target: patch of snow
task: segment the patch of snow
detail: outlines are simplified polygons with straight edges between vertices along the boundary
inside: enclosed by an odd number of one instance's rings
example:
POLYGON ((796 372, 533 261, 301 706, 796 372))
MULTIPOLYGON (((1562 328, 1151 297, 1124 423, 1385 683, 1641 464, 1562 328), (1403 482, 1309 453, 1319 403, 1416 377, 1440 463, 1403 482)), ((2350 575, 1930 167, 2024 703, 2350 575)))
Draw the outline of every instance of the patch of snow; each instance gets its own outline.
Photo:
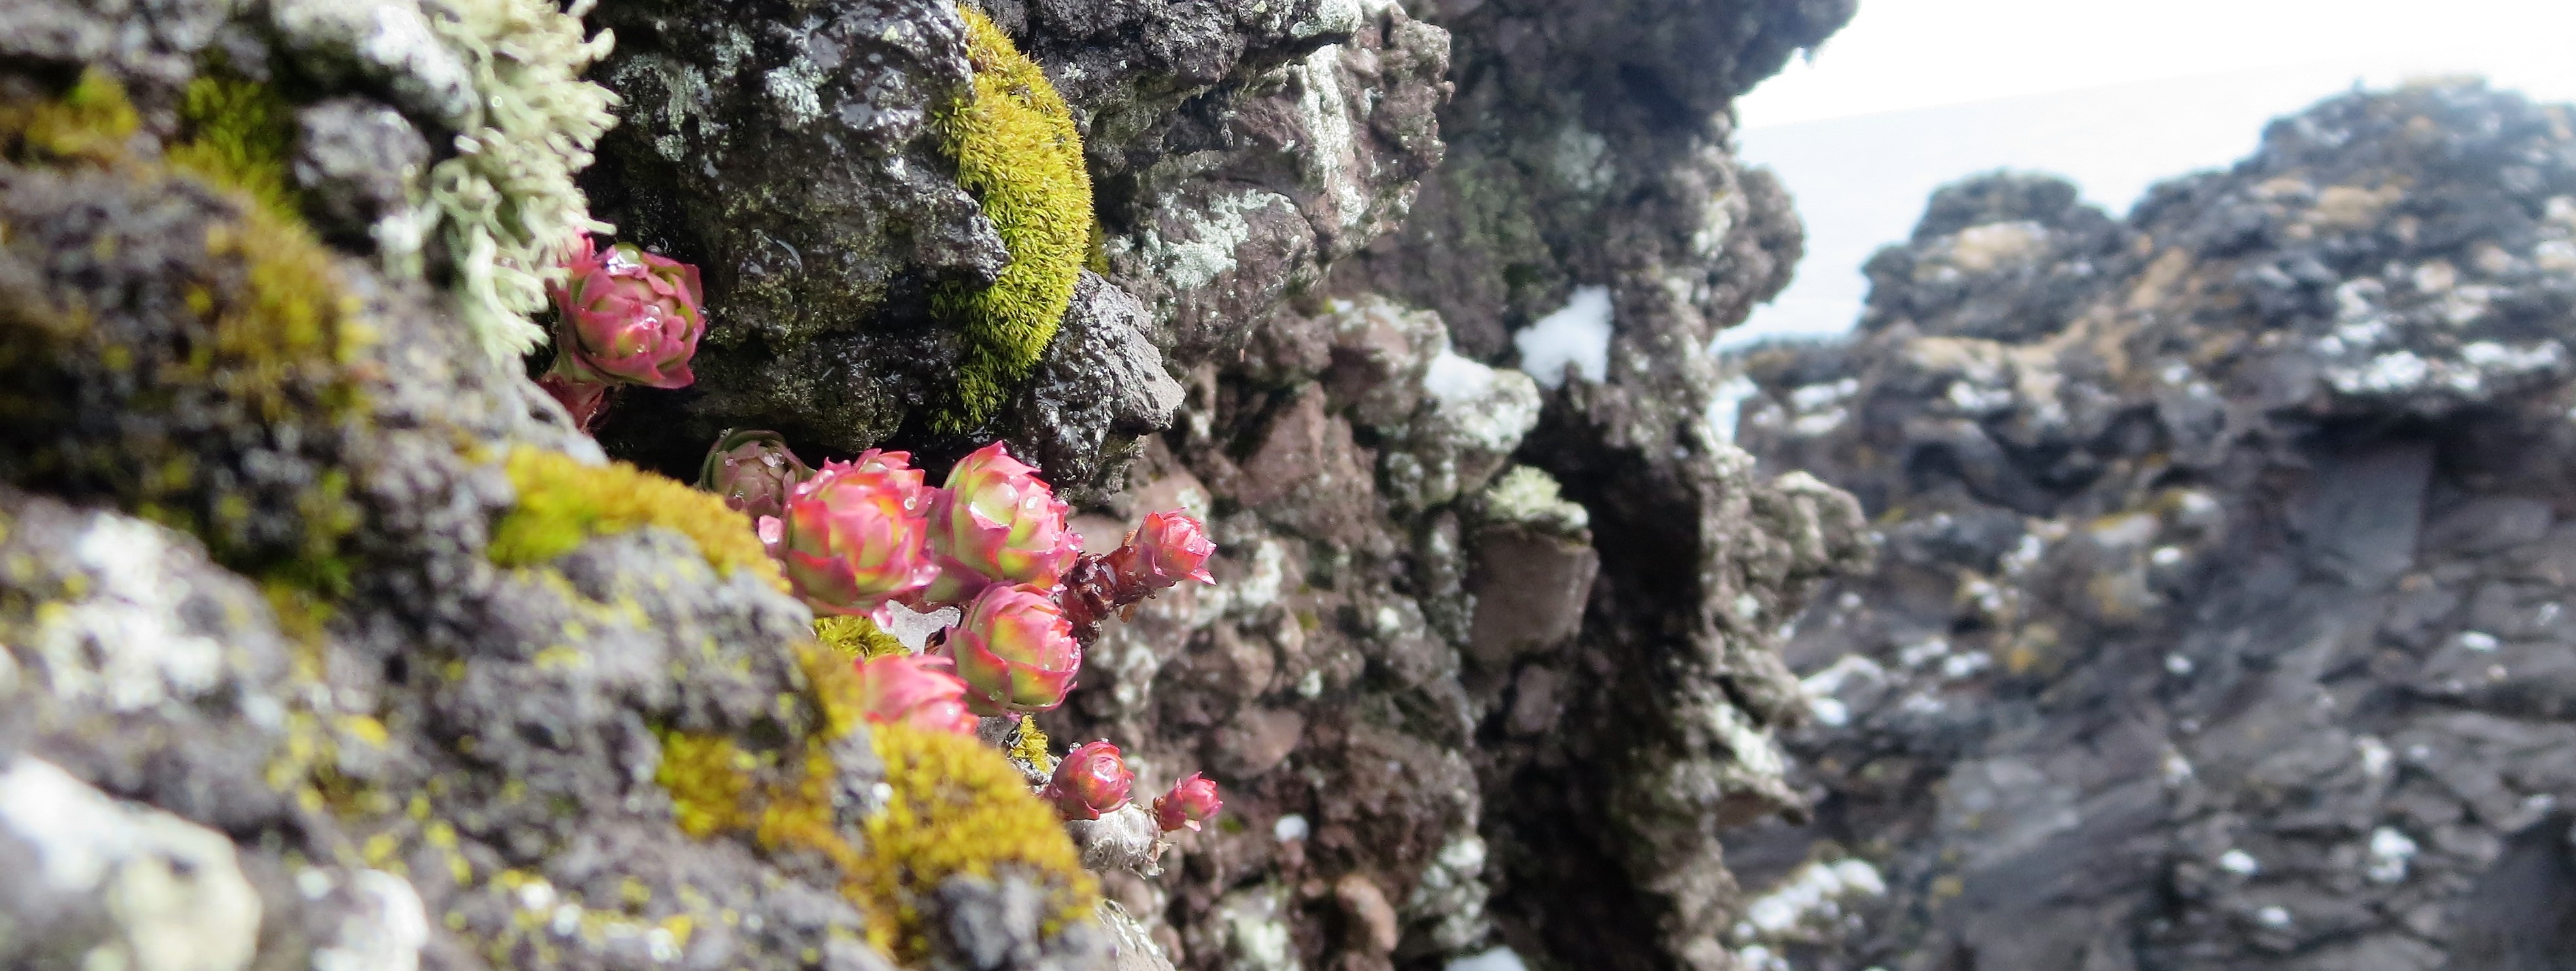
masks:
POLYGON ((1510 947, 1498 947, 1451 961, 1444 971, 1526 971, 1526 965, 1510 947))
POLYGON ((2369 862, 2366 875, 2374 882, 2392 885, 2405 879, 2411 858, 2419 851, 2417 843, 2396 828, 2382 826, 2373 831, 2369 841, 2369 862))
POLYGON ((2242 876, 2252 876, 2258 874, 2261 868, 2259 862, 2251 855, 2240 849, 2230 849, 2221 855, 2217 862, 2219 867, 2228 872, 2242 876))
POLYGON ((1543 317, 1513 337, 1521 358, 1521 369, 1545 387, 1553 389, 1562 385, 1565 369, 1571 365, 1580 377, 1595 384, 1607 379, 1608 348, 1612 334, 1613 307, 1609 290, 1602 286, 1576 287, 1566 306, 1543 317))
POLYGON ((930 635, 957 623, 963 615, 957 607, 945 607, 926 613, 916 612, 900 604, 887 604, 891 619, 885 629, 909 649, 915 652, 923 650, 930 635))

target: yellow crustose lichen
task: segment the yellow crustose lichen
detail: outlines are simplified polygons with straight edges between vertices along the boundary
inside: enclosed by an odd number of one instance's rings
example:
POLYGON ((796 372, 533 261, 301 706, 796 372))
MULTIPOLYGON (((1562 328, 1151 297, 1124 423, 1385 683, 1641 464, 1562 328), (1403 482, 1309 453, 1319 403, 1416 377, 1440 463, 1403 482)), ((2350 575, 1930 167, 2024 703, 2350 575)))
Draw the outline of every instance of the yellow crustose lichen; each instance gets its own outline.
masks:
POLYGON ((540 564, 569 552, 589 537, 617 534, 648 525, 669 528, 692 538, 709 565, 726 574, 747 569, 785 593, 789 588, 743 515, 726 507, 721 498, 622 462, 601 466, 585 465, 567 455, 522 445, 514 448, 507 459, 507 472, 518 495, 517 503, 495 528, 486 555, 497 565, 510 567, 540 564))
POLYGON ((944 879, 959 873, 991 878, 1007 872, 1037 880, 1053 899, 1048 931, 1091 914, 1099 900, 1096 882, 1081 864, 1055 813, 1033 795, 1021 774, 1000 752, 971 737, 894 725, 868 725, 873 750, 883 763, 890 799, 857 821, 855 841, 833 802, 838 769, 828 743, 858 729, 865 717, 849 659, 838 651, 811 644, 797 647, 801 666, 817 700, 822 722, 800 747, 760 756, 748 752, 725 735, 667 732, 657 780, 673 797, 678 825, 693 836, 745 835, 764 850, 812 852, 830 861, 840 873, 842 893, 867 914, 871 944, 915 966, 929 955, 923 903, 944 879))
POLYGON ((951 287, 934 297, 934 311, 963 327, 970 342, 957 380, 958 410, 937 420, 943 431, 964 432, 984 423, 1039 360, 1070 303, 1094 225, 1091 187, 1069 108, 1041 71, 981 12, 961 6, 973 73, 973 95, 938 119, 946 148, 957 161, 959 183, 975 195, 1000 234, 1011 258, 996 282, 988 288, 951 287))

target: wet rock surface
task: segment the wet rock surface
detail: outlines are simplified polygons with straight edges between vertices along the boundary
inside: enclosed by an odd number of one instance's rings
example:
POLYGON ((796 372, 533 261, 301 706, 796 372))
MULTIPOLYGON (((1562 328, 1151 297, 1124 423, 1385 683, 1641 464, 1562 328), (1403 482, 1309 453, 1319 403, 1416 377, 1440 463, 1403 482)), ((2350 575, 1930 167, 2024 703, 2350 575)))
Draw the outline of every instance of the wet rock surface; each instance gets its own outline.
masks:
POLYGON ((2563 966, 2569 952, 2569 713, 2570 479, 2576 460, 2568 354, 2576 318, 2576 139, 2569 109, 2451 83, 2339 97, 2271 125, 2258 152, 2233 168, 2163 183, 2123 222, 2076 204, 2072 186, 2040 177, 1984 176, 1941 190, 1912 239, 1872 259, 1870 307, 1849 343, 1752 351, 1740 439, 1768 465, 1806 469, 1860 497, 1886 541, 1876 572, 1835 583, 1799 621, 1786 653, 1813 699, 1810 726, 1787 737, 1794 784, 1814 799, 1811 822, 1762 824, 1727 838, 1729 857, 1756 896, 1728 937, 1757 966, 1812 968, 2535 968, 2563 966))

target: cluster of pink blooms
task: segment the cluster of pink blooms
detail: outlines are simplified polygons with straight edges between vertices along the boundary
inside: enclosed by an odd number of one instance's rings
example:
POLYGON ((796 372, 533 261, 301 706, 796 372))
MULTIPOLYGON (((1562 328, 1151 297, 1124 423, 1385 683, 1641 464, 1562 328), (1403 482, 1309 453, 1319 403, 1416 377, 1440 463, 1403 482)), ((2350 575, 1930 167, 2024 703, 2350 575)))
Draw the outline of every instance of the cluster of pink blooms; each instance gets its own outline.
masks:
POLYGON ((705 329, 698 268, 623 243, 599 249, 585 236, 567 259, 565 280, 548 288, 559 312, 554 338, 558 350, 552 368, 538 382, 568 409, 578 426, 587 429, 604 408, 609 390, 620 383, 667 389, 686 387, 695 380, 688 364, 705 329))
MULTIPOLYGON (((1053 710, 1068 694, 1102 618, 1185 580, 1213 582, 1204 565, 1215 550, 1198 521, 1180 512, 1153 512, 1117 551, 1090 557, 1067 522, 1068 508, 1031 467, 1011 456, 1001 443, 990 444, 956 463, 942 486, 930 487, 907 453, 873 450, 808 471, 773 433, 736 431, 719 442, 702 469, 702 484, 756 519, 759 534, 800 596, 818 613, 868 616, 885 625, 895 605, 926 612, 954 606, 961 618, 936 636, 930 653, 859 662, 874 720, 971 733, 977 717, 1053 710)), ((1060 763, 1045 795, 1069 819, 1093 819, 1127 805, 1132 777, 1114 744, 1095 742, 1078 747, 1060 763)), ((1213 783, 1197 775, 1155 805, 1165 829, 1195 828, 1220 806, 1213 783)))
MULTIPOLYGON (((1104 740, 1078 745, 1058 766, 1040 795, 1053 804, 1064 818, 1090 820, 1128 805, 1133 778, 1116 746, 1104 740)), ((1168 794, 1154 799, 1150 813, 1161 830, 1168 832, 1185 828, 1195 832, 1222 808, 1215 782, 1195 772, 1177 783, 1168 794)))
MULTIPOLYGON (((1185 580, 1213 583, 1204 565, 1215 549, 1199 522, 1178 511, 1151 513, 1122 546, 1104 557, 1087 556, 1052 489, 997 441, 959 461, 941 487, 930 487, 905 452, 873 450, 811 470, 771 431, 733 431, 718 441, 702 466, 700 483, 754 519, 761 539, 801 598, 819 613, 868 616, 883 625, 896 603, 924 612, 952 606, 963 612, 928 654, 887 656, 855 662, 870 720, 971 735, 979 717, 1051 710, 1064 701, 1103 618, 1185 580)), ((587 430, 619 383, 673 389, 693 383, 690 362, 706 327, 698 269, 624 243, 599 249, 586 236, 567 259, 565 280, 549 289, 559 312, 554 365, 538 382, 587 430)), ((1059 765, 1042 794, 1068 819, 1094 819, 1127 806, 1133 778, 1115 744, 1099 741, 1077 746, 1059 765)), ((1222 807, 1213 782, 1196 773, 1153 802, 1152 813, 1162 830, 1196 829, 1222 807)))

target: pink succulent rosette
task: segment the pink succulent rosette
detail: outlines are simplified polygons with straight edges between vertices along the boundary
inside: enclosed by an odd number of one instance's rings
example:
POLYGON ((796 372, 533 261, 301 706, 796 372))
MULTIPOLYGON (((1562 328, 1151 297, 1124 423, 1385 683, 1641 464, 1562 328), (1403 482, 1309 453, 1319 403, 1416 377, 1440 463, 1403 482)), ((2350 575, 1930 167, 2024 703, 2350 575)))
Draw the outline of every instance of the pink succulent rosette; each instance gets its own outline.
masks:
POLYGON ((1129 804, 1133 778, 1117 746, 1104 740, 1081 744, 1059 762, 1051 779, 1041 792, 1041 797, 1054 804, 1063 818, 1070 820, 1096 820, 1129 804))
POLYGON ((908 453, 870 451, 849 462, 826 462, 822 469, 790 491, 781 516, 761 518, 757 530, 800 597, 820 613, 869 615, 884 623, 887 604, 928 584, 939 572, 924 553, 927 497, 921 472, 908 466, 908 453))
POLYGON ((997 441, 967 456, 953 467, 931 510, 931 548, 943 571, 921 600, 933 606, 964 603, 992 584, 1030 584, 1053 588, 1081 551, 1080 537, 1066 526, 1068 508, 1036 474, 1036 470, 1010 456, 1003 444, 997 441))
POLYGON ((945 632, 944 651, 954 658, 958 673, 968 685, 968 706, 981 716, 1050 710, 1060 705, 1072 686, 1081 663, 1082 650, 1054 599, 1029 586, 988 586, 966 608, 959 623, 945 632))
POLYGON ((890 655, 853 662, 867 721, 879 724, 902 724, 921 729, 971 735, 976 730, 977 718, 966 709, 966 684, 952 673, 947 658, 904 655, 890 655))
POLYGON ((549 287, 559 312, 554 370, 572 381, 599 383, 620 381, 667 389, 689 386, 694 380, 689 364, 705 327, 699 274, 696 267, 643 251, 630 244, 615 244, 601 251, 585 236, 567 263, 568 278, 549 287))
POLYGON ((1213 818, 1222 806, 1216 783, 1199 773, 1194 773, 1175 785, 1167 795, 1156 798, 1152 805, 1152 812, 1159 828, 1166 833, 1184 828, 1199 831, 1203 822, 1213 818))
POLYGON ((1199 522, 1180 510, 1149 513, 1137 530, 1131 532, 1124 544, 1104 558, 1123 588, 1149 592, 1169 588, 1186 579, 1211 584, 1215 582, 1204 566, 1216 548, 1199 522))
POLYGON ((728 507, 757 518, 782 516, 788 498, 795 486, 814 474, 775 432, 756 430, 729 430, 712 448, 703 462, 698 487, 723 497, 728 507))

